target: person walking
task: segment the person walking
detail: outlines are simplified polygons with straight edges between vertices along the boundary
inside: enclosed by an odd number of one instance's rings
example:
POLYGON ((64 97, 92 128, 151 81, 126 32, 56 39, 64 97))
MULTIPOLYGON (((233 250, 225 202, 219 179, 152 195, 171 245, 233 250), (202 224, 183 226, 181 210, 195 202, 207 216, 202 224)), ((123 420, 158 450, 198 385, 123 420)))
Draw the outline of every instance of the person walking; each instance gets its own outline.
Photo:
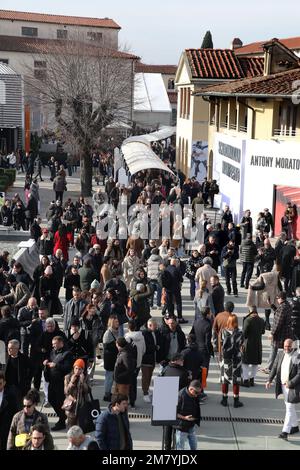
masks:
POLYGON ((195 431, 195 425, 200 426, 201 414, 200 406, 201 382, 197 380, 193 380, 188 386, 179 391, 177 410, 177 417, 179 421, 175 427, 176 431, 176 450, 184 450, 185 448, 186 441, 189 441, 190 450, 197 450, 197 439, 195 431))
POLYGON ((300 402, 300 364, 299 351, 293 347, 293 341, 290 337, 284 341, 283 350, 278 353, 266 384, 266 390, 270 389, 273 380, 276 376, 275 391, 275 395, 277 399, 280 394, 283 394, 286 408, 286 413, 282 431, 278 437, 287 441, 289 433, 291 435, 299 432, 297 413, 295 404, 300 402))
POLYGON ((127 395, 122 394, 118 394, 113 399, 107 410, 103 411, 98 417, 96 421, 96 430, 95 437, 101 450, 132 450, 133 446, 131 436, 127 411, 128 405, 128 399, 127 395))
POLYGON ((82 359, 77 359, 73 365, 73 371, 69 374, 65 376, 64 381, 64 391, 66 400, 69 400, 70 404, 69 408, 64 408, 66 412, 67 418, 67 427, 70 428, 78 423, 78 414, 81 406, 88 401, 89 397, 90 388, 88 382, 88 377, 84 373, 86 366, 86 362, 82 359))
POLYGON ((254 386, 254 383, 258 367, 262 362, 262 336, 265 331, 265 323, 263 319, 259 317, 256 307, 254 306, 249 309, 249 314, 243 319, 243 329, 244 341, 242 357, 242 385, 246 387, 254 386))
POLYGON ((257 254, 257 248, 252 240, 252 236, 249 232, 244 240, 243 238, 240 250, 240 260, 243 264, 243 268, 241 276, 240 287, 248 289, 250 280, 253 272, 255 259, 257 254))
POLYGON ((241 381, 242 367, 242 350, 243 340, 244 340, 242 331, 238 327, 238 319, 235 314, 231 314, 228 319, 226 327, 222 332, 222 350, 221 373, 221 380, 223 397, 221 401, 221 405, 226 406, 228 405, 228 392, 229 384, 233 384, 234 408, 238 408, 243 406, 243 403, 239 399, 239 390, 241 381))
POLYGON ((56 200, 60 200, 62 205, 63 201, 63 192, 67 190, 66 185, 66 180, 64 176, 63 175, 62 171, 59 171, 57 175, 54 179, 53 184, 53 189, 55 192, 55 194, 56 200))

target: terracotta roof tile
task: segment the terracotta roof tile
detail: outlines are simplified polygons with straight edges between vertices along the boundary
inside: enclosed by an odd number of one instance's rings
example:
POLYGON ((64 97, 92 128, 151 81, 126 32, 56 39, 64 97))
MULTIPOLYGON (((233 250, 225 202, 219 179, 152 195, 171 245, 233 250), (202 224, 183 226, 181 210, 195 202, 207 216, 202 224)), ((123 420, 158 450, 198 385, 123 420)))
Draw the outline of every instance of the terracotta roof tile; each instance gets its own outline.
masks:
POLYGON ((264 69, 264 58, 262 57, 243 57, 239 58, 238 59, 242 68, 244 72, 245 77, 252 77, 259 76, 263 75, 264 69))
MULTIPOLYGON (((36 38, 19 37, 11 36, 0 36, 0 51, 18 52, 31 53, 46 53, 50 51, 52 46, 57 51, 60 46, 63 48, 66 42, 65 40, 55 40, 36 38)), ((119 58, 136 60, 140 58, 132 54, 126 53, 113 49, 103 48, 93 44, 87 43, 85 45, 85 51, 89 52, 91 56, 94 55, 98 55, 100 51, 110 56, 119 58)))
POLYGON ((213 96, 220 96, 237 95, 241 96, 245 95, 250 96, 255 96, 260 95, 264 98, 266 95, 273 96, 291 96, 295 91, 293 84, 296 80, 300 80, 300 66, 298 68, 266 76, 260 76, 252 78, 246 78, 204 88, 196 94, 200 95, 213 96))
POLYGON ((13 11, 5 10, 0 10, 0 19, 9 20, 49 23, 56 24, 68 25, 83 26, 100 27, 118 29, 122 29, 114 20, 107 18, 91 18, 85 17, 69 16, 46 14, 26 12, 13 11))
POLYGON ((238 79, 245 76, 244 72, 234 52, 228 49, 189 49, 185 50, 191 70, 193 79, 238 79))
MULTIPOLYGON (((244 54, 262 54, 263 52, 263 45, 269 41, 270 40, 266 40, 264 41, 260 41, 248 44, 234 50, 237 55, 244 54)), ((291 37, 293 38, 280 39, 278 40, 290 49, 299 49, 300 51, 300 37, 291 37)))
POLYGON ((170 75, 175 75, 177 70, 177 66, 175 65, 152 65, 144 64, 140 62, 139 62, 137 63, 136 64, 135 71, 138 73, 158 73, 170 75))

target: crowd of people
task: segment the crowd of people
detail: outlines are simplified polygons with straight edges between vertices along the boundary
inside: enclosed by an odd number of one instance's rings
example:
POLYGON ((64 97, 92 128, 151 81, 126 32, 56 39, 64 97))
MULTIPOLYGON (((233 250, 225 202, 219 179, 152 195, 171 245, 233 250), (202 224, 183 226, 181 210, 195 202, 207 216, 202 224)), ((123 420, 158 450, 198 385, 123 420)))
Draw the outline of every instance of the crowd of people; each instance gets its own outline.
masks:
MULTIPOLYGON (((229 385, 232 385, 235 409, 244 406, 240 399, 240 386, 253 387, 258 368, 262 363, 262 336, 266 330, 271 330, 271 355, 264 370, 272 381, 278 368, 277 353, 288 341, 300 339, 300 284, 298 276, 300 261, 299 245, 284 230, 273 248, 270 239, 274 231, 274 220, 268 209, 261 211, 254 227, 250 211, 246 211, 239 224, 235 225, 229 206, 225 207, 220 222, 213 224, 204 211, 199 218, 196 206, 214 206, 214 195, 220 191, 215 181, 185 179, 154 170, 137 173, 127 187, 116 182, 112 176, 113 159, 99 159, 93 154, 96 181, 101 173, 106 184, 104 190, 99 188, 93 198, 93 206, 84 198, 64 200, 67 183, 66 170, 55 162, 50 163, 50 174, 55 195, 46 212, 46 227, 39 215, 39 186, 36 178, 29 175, 24 190, 27 206, 18 193, 1 208, 2 223, 29 229, 41 259, 31 276, 20 262, 9 259, 9 253, 4 251, 0 257, 0 338, 6 345, 6 360, 4 371, 0 373, 0 449, 55 449, 46 414, 36 409, 43 391, 43 408, 52 407, 59 419, 51 430, 58 431, 68 428, 69 449, 129 449, 133 447, 128 417, 128 407, 134 410, 137 397, 137 381, 140 373, 144 403, 151 403, 151 385, 154 372, 158 365, 160 376, 179 376, 178 425, 164 429, 164 448, 171 449, 174 431, 176 430, 176 449, 183 450, 188 440, 191 449, 196 449, 195 425, 200 425, 200 406, 206 399, 205 382, 214 354, 220 365, 221 405, 228 406, 229 385), (90 401, 97 359, 103 359, 104 379, 104 396, 100 399, 110 405, 95 420, 95 437, 86 434, 81 418, 84 406, 90 401), (223 276, 227 296, 239 296, 237 281, 237 260, 243 264, 239 289, 247 289, 249 312, 240 328, 232 299, 225 302, 225 292, 221 282, 223 276), (189 323, 183 315, 182 290, 184 278, 188 278, 195 314, 187 336, 181 327, 189 323), (125 215, 131 230, 128 236, 124 235, 120 221, 110 225, 111 209, 120 206, 140 208, 125 215), (157 238, 150 239, 148 232, 152 205, 158 205, 157 238), (203 239, 190 245, 191 237, 181 229, 185 222, 196 232, 203 233, 203 239), (190 204, 191 208, 185 219, 178 216, 175 207, 190 204), (265 308, 265 320, 258 313, 258 308, 265 308), (270 321, 271 309, 275 311, 272 327, 270 321), (15 214, 23 211, 25 219, 15 214), (75 256, 70 256, 70 249, 75 249, 75 256), (60 295, 63 286, 65 299, 60 295)), ((281 438, 298 431, 295 418, 290 409, 281 438)), ((300 379, 300 369, 295 374, 294 384, 300 379)), ((288 395, 285 389, 285 397, 288 411, 288 395)))

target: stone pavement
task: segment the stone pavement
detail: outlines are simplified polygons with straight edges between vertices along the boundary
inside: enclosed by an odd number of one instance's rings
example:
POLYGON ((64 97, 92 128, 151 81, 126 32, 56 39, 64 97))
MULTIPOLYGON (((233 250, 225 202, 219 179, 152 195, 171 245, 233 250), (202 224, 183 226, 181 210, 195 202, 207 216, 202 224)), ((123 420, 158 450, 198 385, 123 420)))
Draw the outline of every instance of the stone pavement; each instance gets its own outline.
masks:
MULTIPOLYGON (((266 375, 260 372, 258 374, 255 387, 249 389, 241 388, 241 400, 244 404, 243 408, 233 409, 232 389, 229 390, 229 405, 226 409, 220 405, 221 395, 219 379, 219 370, 216 360, 212 358, 209 372, 206 391, 208 395, 207 401, 201 408, 203 418, 200 428, 197 428, 198 442, 198 449, 217 450, 280 450, 300 450, 300 434, 292 435, 287 442, 277 438, 281 430, 285 412, 283 398, 275 400, 274 385, 270 391, 266 391, 264 385, 267 379, 266 375)), ((129 414, 134 445, 134 449, 157 450, 161 449, 162 429, 150 426, 151 405, 143 402, 140 379, 139 375, 138 382, 138 394, 135 410, 129 410, 129 414)), ((189 282, 185 281, 183 287, 183 315, 190 322, 182 327, 186 335, 190 331, 194 317, 193 303, 189 298, 189 282)), ((43 170, 43 178, 45 174, 45 182, 40 183, 41 205, 41 213, 45 214, 48 204, 53 198, 52 183, 49 179, 47 171, 43 170)), ((104 371, 99 360, 96 369, 93 390, 93 396, 100 399, 101 407, 105 408, 107 404, 102 401, 103 395, 104 371)), ((242 288, 238 298, 228 297, 224 300, 231 300, 236 304, 235 312, 239 318, 239 322, 241 327, 243 317, 248 312, 245 306, 246 296, 246 290, 242 288)), ((80 195, 78 174, 68 180, 68 187, 67 196, 74 198, 80 195)), ((67 449, 66 431, 53 432, 55 443, 59 449, 67 449)), ((18 175, 14 188, 10 190, 8 195, 17 192, 23 193, 24 175, 18 175)), ((265 364, 269 354, 270 344, 268 337, 269 332, 266 332, 263 339, 263 358, 265 364)), ((49 416, 50 425, 57 421, 52 409, 44 409, 49 416)), ((161 310, 152 310, 152 316, 161 320, 161 310)), ((241 270, 241 264, 238 268, 239 277, 241 270)), ((221 283, 225 286, 224 279, 221 283)))

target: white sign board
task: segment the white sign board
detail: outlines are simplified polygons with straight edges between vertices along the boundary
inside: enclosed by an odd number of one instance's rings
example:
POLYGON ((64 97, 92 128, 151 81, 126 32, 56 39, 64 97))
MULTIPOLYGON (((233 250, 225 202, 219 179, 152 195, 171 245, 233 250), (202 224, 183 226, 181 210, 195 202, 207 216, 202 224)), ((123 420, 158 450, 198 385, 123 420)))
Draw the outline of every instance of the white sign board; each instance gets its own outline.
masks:
POLYGON ((160 421, 176 421, 177 411, 178 398, 179 386, 179 377, 154 377, 154 384, 152 404, 153 410, 152 416, 152 420, 156 423, 160 421))
POLYGON ((214 143, 213 174, 213 178, 217 180, 220 188, 220 193, 222 197, 221 206, 222 208, 225 204, 229 205, 232 212, 235 223, 238 223, 242 215, 244 190, 244 169, 245 147, 245 141, 222 133, 216 133, 214 143))

